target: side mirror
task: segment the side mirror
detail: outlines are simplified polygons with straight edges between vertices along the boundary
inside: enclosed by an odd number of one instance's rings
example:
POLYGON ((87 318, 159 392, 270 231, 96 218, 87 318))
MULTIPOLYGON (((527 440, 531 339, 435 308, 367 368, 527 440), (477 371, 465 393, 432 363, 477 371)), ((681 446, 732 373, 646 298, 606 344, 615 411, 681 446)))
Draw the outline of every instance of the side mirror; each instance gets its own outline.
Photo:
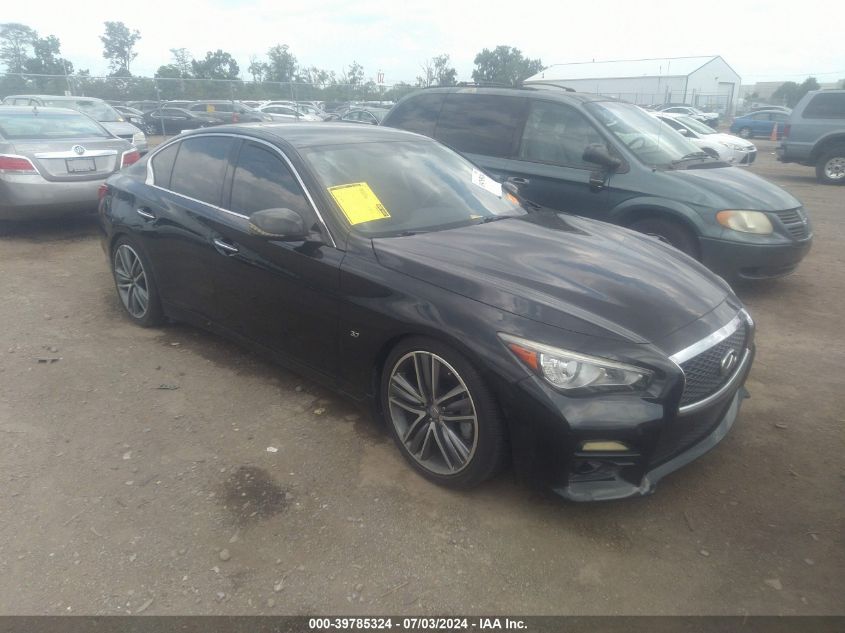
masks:
POLYGON ((248 229, 250 234, 283 241, 304 241, 308 239, 310 234, 301 215, 288 208, 272 208, 256 212, 250 215, 248 229))
POLYGON ((590 144, 585 149, 582 158, 584 161, 600 165, 610 171, 614 171, 622 165, 622 161, 618 158, 611 155, 606 146, 599 144, 590 144))

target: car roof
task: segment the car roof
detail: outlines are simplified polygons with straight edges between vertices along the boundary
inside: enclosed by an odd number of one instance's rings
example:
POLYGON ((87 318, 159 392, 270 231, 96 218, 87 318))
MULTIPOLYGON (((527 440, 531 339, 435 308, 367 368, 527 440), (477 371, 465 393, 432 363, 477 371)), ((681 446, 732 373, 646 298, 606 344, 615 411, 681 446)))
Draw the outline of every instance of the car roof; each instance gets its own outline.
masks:
POLYGON ((338 145, 385 141, 384 142, 409 140, 433 142, 430 138, 414 133, 394 128, 375 126, 365 126, 353 123, 299 123, 295 124, 262 122, 258 123, 219 126, 184 133, 182 137, 220 133, 232 133, 256 138, 271 142, 282 141, 297 149, 326 145, 338 145))
POLYGON ((7 95, 6 99, 17 98, 31 98, 55 100, 71 101, 84 100, 97 101, 106 102, 104 100, 96 97, 92 97, 73 95, 61 95, 39 94, 16 94, 12 95, 7 95))
POLYGON ((619 101, 615 98, 593 94, 573 92, 563 88, 557 89, 553 87, 528 86, 520 88, 477 86, 456 86, 450 87, 425 88, 421 91, 412 93, 407 98, 412 98, 416 95, 441 92, 449 93, 482 94, 525 97, 526 98, 549 99, 572 103, 576 102, 581 103, 603 101, 619 101))
POLYGON ((17 106, 3 105, 0 113, 31 114, 35 116, 40 113, 55 114, 72 114, 82 116, 88 116, 76 110, 71 108, 50 107, 34 106, 30 105, 24 106, 17 106))
POLYGON ((761 109, 750 112, 742 116, 747 116, 753 114, 777 113, 780 114, 789 114, 780 109, 761 109))

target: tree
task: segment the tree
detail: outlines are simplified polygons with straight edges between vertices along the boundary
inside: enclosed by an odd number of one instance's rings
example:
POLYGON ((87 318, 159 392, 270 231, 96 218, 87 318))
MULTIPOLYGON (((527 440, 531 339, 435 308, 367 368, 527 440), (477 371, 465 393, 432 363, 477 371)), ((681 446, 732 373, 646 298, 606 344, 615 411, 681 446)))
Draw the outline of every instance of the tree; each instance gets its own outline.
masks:
POLYGON ((122 22, 105 21, 105 34, 100 37, 104 47, 102 56, 109 61, 109 65, 113 76, 131 76, 130 65, 137 55, 133 48, 141 37, 139 30, 131 30, 122 22))
POLYGON ((362 66, 355 61, 349 66, 345 74, 346 78, 346 83, 353 87, 360 87, 364 82, 364 70, 362 66))
POLYGON ((192 57, 186 48, 171 48, 170 50, 173 61, 173 63, 169 65, 178 69, 181 78, 190 78, 192 75, 192 57))
POLYGON ((259 60, 256 55, 250 56, 250 64, 248 68, 248 71, 252 77, 254 82, 261 82, 268 73, 269 71, 269 65, 259 60))
POLYGON ((26 25, 18 23, 2 23, 0 27, 0 59, 6 66, 7 73, 24 73, 26 62, 29 58, 29 53, 38 37, 36 31, 26 25))
POLYGON ((448 54, 443 54, 426 60, 420 65, 423 72, 422 76, 418 76, 415 84, 419 87, 442 86, 452 86, 456 84, 457 75, 457 71, 450 66, 450 58, 448 54))
POLYGON ((73 64, 60 56, 60 40, 56 37, 52 35, 45 38, 37 38, 33 43, 33 57, 25 61, 25 66, 26 72, 37 74, 46 74, 57 75, 72 74, 73 70, 73 64))
POLYGON ((277 82, 293 82, 296 76, 298 67, 297 58, 289 51, 289 45, 277 45, 269 49, 267 53, 268 58, 266 80, 277 82))
POLYGON ((233 57, 227 52, 218 49, 214 52, 208 51, 204 60, 192 60, 192 67, 194 76, 198 78, 217 79, 237 79, 240 71, 239 66, 233 57))
POLYGON ((476 55, 474 62, 476 66, 472 74, 473 80, 477 82, 493 82, 502 83, 513 86, 518 86, 526 78, 544 69, 541 59, 531 59, 525 58, 519 49, 500 45, 492 51, 486 48, 476 55))
POLYGON ((808 91, 814 90, 818 90, 820 86, 814 77, 810 77, 805 80, 800 85, 791 81, 783 83, 772 95, 772 100, 779 100, 792 109, 808 91))

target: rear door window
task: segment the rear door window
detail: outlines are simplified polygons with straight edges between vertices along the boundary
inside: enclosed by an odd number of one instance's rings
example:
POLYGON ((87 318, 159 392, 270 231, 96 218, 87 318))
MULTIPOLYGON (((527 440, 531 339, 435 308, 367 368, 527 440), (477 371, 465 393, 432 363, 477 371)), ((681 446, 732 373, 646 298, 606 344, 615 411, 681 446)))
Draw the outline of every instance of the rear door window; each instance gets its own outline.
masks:
POLYGON ((248 216, 260 210, 275 208, 287 208, 297 212, 307 221, 311 220, 312 212, 302 189, 287 166, 276 152, 257 144, 248 142, 243 145, 238 158, 233 180, 230 206, 231 210, 248 216))
POLYGON ((164 188, 170 188, 171 175, 179 147, 180 143, 175 143, 157 152, 151 159, 151 164, 155 185, 164 188))
POLYGON ((425 93, 407 99, 396 106, 391 111, 385 124, 390 126, 433 137, 436 123, 446 96, 445 93, 425 93))
POLYGON ((826 94, 822 93, 814 96, 810 102, 806 107, 802 116, 806 119, 845 119, 845 93, 834 93, 826 94))
POLYGON ((224 180, 227 164, 227 158, 233 142, 231 138, 216 136, 203 136, 183 140, 173 168, 170 189, 175 192, 206 203, 219 206, 222 184, 224 180))
POLYGON ((435 138, 460 152, 496 157, 510 157, 514 155, 516 142, 525 117, 526 99, 521 97, 485 94, 452 93, 448 95, 444 103, 435 132, 435 138))

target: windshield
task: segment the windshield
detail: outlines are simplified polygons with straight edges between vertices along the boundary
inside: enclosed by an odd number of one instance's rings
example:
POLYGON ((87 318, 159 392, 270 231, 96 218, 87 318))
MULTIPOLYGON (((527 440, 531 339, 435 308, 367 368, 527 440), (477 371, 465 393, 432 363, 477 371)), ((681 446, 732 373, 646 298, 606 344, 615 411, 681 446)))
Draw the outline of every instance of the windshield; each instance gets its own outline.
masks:
POLYGON ((46 113, 42 111, 37 113, 11 113, 3 112, 0 108, 0 136, 8 140, 39 140, 77 138, 108 138, 112 137, 101 126, 87 117, 80 114, 66 113, 46 113))
POLYGON ((72 100, 68 99, 58 100, 52 100, 44 99, 44 106, 71 108, 81 112, 100 122, 117 122, 123 120, 120 114, 113 108, 109 105, 103 102, 94 100, 72 100))
POLYGON ((356 231, 369 236, 386 236, 440 230, 482 222, 499 217, 525 215, 524 209, 508 196, 503 197, 501 186, 454 152, 434 142, 420 141, 376 142, 316 147, 303 150, 303 155, 334 202, 339 216, 356 231))
POLYGON ((591 102, 586 106, 613 136, 623 143, 645 164, 657 167, 669 167, 675 162, 694 155, 699 157, 701 150, 680 134, 669 133, 665 125, 658 119, 648 114, 638 107, 631 104, 619 102, 591 102))
POLYGON ((697 120, 687 116, 680 116, 675 119, 686 127, 701 135, 709 135, 719 133, 715 129, 697 120))

